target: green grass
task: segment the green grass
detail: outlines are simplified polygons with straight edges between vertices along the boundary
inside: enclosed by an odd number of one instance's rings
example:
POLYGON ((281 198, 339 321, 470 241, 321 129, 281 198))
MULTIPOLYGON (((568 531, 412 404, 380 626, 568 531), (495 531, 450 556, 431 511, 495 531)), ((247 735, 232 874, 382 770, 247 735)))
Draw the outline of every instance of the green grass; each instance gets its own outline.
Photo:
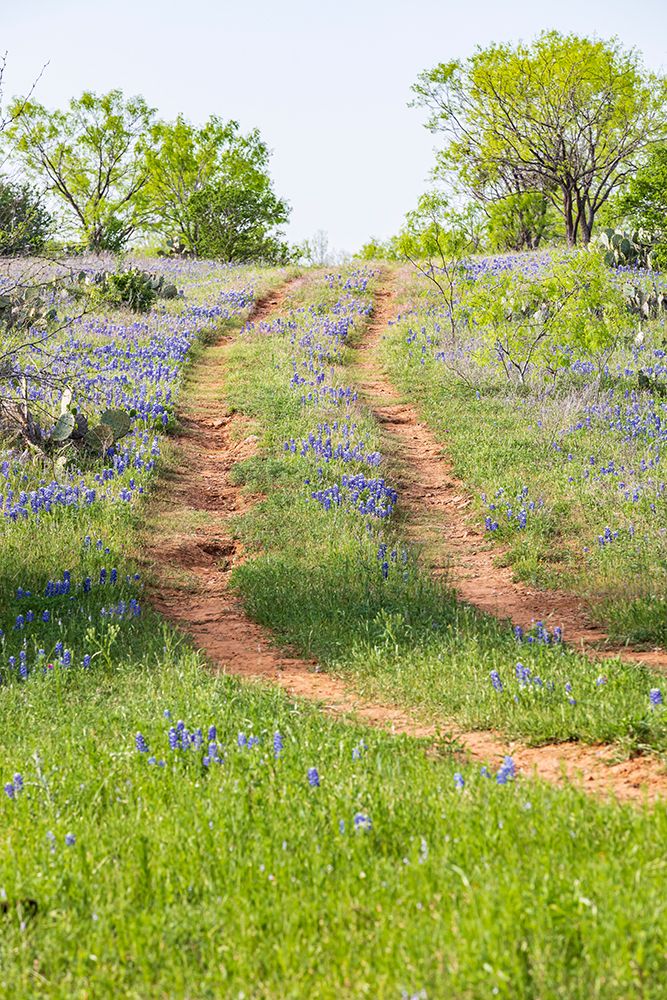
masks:
POLYGON ((571 789, 558 791, 530 781, 501 786, 452 759, 429 760, 414 742, 335 723, 276 692, 245 687, 230 679, 212 677, 166 630, 158 637, 148 621, 132 657, 88 673, 76 670, 3 693, 3 731, 13 735, 0 749, 0 770, 5 778, 20 770, 26 784, 17 799, 0 805, 5 848, 0 859, 0 883, 10 911, 1 921, 2 996, 391 997, 424 989, 428 996, 581 997, 664 996, 667 869, 661 846, 667 833, 665 809, 648 810, 598 803, 571 789), (201 751, 168 751, 165 708, 189 727, 217 725, 226 763, 203 767, 201 751), (165 766, 161 769, 133 748, 138 729, 165 766), (260 736, 259 747, 239 749, 237 732, 260 736), (277 760, 273 755, 273 732, 282 733, 285 748, 277 760), (371 830, 353 829, 357 812, 371 818, 371 830), (35 899, 38 913, 29 917, 16 902, 35 899), (322 785, 310 788, 306 772, 317 766, 322 785), (456 769, 465 775, 463 792, 453 784, 456 769), (357 761, 352 754, 362 738, 367 746, 357 761))
POLYGON ((507 550, 507 559, 517 576, 539 587, 567 589, 587 599, 592 614, 618 643, 667 644, 665 587, 667 583, 667 549, 664 532, 665 498, 660 464, 644 466, 664 451, 661 436, 641 432, 631 438, 617 426, 618 414, 594 415, 586 427, 587 407, 605 409, 611 400, 623 416, 635 403, 643 413, 653 406, 659 422, 663 415, 663 396, 638 388, 637 369, 662 364, 663 331, 657 322, 646 327, 646 343, 637 356, 629 343, 636 330, 632 317, 614 349, 602 356, 575 355, 577 359, 593 366, 591 371, 562 370, 556 377, 538 370, 524 387, 509 383, 500 366, 479 363, 469 351, 470 334, 463 330, 461 359, 447 364, 435 355, 447 351, 438 296, 426 293, 423 281, 404 275, 399 285, 404 316, 387 330, 379 356, 395 386, 413 403, 451 457, 455 472, 473 496, 472 518, 480 528, 489 512, 499 526, 494 536, 507 550), (506 506, 516 509, 525 502, 516 499, 523 487, 528 487, 527 500, 544 501, 544 506, 530 515, 524 530, 506 519, 506 506), (600 546, 598 539, 607 527, 620 533, 616 541, 600 546), (612 459, 620 475, 608 472, 612 459), (583 420, 584 426, 572 431, 583 420))
MULTIPOLYGON (((0 794, 0 996, 15 998, 306 998, 497 997, 513 1000, 615 1000, 667 996, 665 805, 631 807, 592 799, 573 787, 558 789, 528 779, 497 784, 443 743, 435 754, 416 741, 336 721, 280 692, 215 675, 172 627, 149 610, 132 556, 144 531, 145 503, 101 505, 6 526, 0 557, 4 659, 22 646, 43 648, 52 668, 0 685, 0 787, 21 773, 25 787, 13 798, 0 794), (203 764, 205 749, 169 750, 168 729, 180 719, 191 730, 216 725, 224 763, 203 764), (14 619, 31 603, 16 598, 16 585, 30 588, 53 615, 14 633, 14 619), (44 585, 69 569, 73 593, 41 600, 44 585), (143 605, 138 617, 100 615, 121 597, 143 605), (81 592, 80 580, 114 566, 119 579, 81 592), (55 643, 72 650, 72 666, 58 664, 55 643), (260 738, 255 747, 239 747, 238 733, 260 738), (138 731, 148 740, 148 754, 134 747, 138 731), (309 785, 308 769, 319 770, 320 787, 309 785), (273 750, 276 731, 285 744, 277 759, 273 750), (355 830, 358 813, 371 822, 355 830)), ((228 393, 264 427, 266 452, 236 469, 238 479, 272 494, 241 526, 248 539, 268 552, 248 563, 239 579, 247 596, 282 631, 362 682, 364 668, 380 687, 426 704, 427 666, 443 707, 458 662, 462 692, 472 692, 468 659, 484 674, 493 655, 515 659, 511 639, 503 628, 462 610, 424 577, 410 557, 407 580, 392 570, 383 582, 375 554, 377 542, 350 513, 327 514, 305 500, 300 459, 281 453, 286 422, 295 432, 310 420, 281 393, 276 364, 284 358, 281 335, 239 338, 228 393)), ((558 652, 528 650, 526 661, 544 670, 585 663, 558 652)), ((618 699, 629 679, 612 681, 613 663, 604 698, 618 699)), ((644 702, 642 672, 627 693, 630 705, 644 702)), ((658 713, 653 714, 649 738, 659 741, 658 713)), ((309 286, 298 295, 318 299, 321 288, 309 286)), ((371 444, 378 432, 361 413, 371 444)), ((547 711, 545 727, 554 729, 554 710, 547 711)))

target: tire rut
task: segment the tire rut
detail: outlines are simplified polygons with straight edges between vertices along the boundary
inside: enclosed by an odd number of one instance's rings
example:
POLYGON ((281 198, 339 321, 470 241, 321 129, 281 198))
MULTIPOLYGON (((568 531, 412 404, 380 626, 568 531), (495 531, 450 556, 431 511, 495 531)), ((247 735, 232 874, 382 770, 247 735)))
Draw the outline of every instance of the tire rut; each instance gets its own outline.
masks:
POLYGON ((461 600, 495 617, 508 620, 526 629, 541 620, 548 628, 561 627, 568 645, 594 658, 617 657, 667 671, 667 651, 658 648, 648 651, 638 651, 612 644, 604 630, 590 620, 583 601, 572 594, 534 589, 514 579, 511 569, 497 564, 501 551, 497 545, 490 543, 481 530, 471 525, 465 513, 472 502, 466 485, 456 478, 444 447, 420 418, 417 409, 403 400, 380 366, 377 351, 389 323, 397 315, 391 278, 378 294, 372 319, 358 345, 358 372, 362 395, 384 431, 389 445, 388 452, 397 460, 399 501, 406 515, 408 535, 418 542, 430 542, 434 555, 433 575, 444 575, 461 600))

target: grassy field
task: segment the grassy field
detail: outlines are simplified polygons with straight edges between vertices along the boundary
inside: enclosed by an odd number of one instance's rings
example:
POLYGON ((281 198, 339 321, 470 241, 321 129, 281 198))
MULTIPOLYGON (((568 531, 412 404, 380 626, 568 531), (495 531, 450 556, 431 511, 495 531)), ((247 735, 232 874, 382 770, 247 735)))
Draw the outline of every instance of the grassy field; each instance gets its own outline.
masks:
MULTIPOLYGON (((150 358, 122 315, 108 317, 103 332, 89 333, 91 348, 116 346, 135 374, 132 393, 151 404, 128 441, 128 454, 71 470, 71 484, 97 493, 31 508, 41 471, 14 455, 6 455, 1 557, 0 818, 0 995, 9 997, 370 998, 660 998, 667 995, 665 807, 625 806, 513 776, 511 762, 492 774, 463 760, 445 740, 431 753, 420 742, 332 720, 283 694, 214 674, 177 631, 147 607, 135 557, 151 494, 160 491, 159 460, 187 365, 207 362, 202 346, 211 328, 235 330, 256 294, 285 277, 280 272, 208 274, 191 265, 191 286, 173 316, 192 336, 176 365, 150 358), (221 282, 227 292, 226 315, 214 311, 221 282)), ((230 351, 225 401, 255 420, 262 454, 237 466, 236 479, 268 497, 237 523, 252 556, 235 576, 251 614, 361 688, 473 726, 496 726, 527 739, 620 740, 620 746, 665 749, 665 712, 650 706, 650 690, 660 683, 645 670, 610 662, 601 670, 553 643, 517 643, 508 629, 463 609, 420 568, 416 555, 402 544, 391 479, 377 428, 357 401, 346 365, 369 314, 375 274, 350 268, 327 279, 315 273, 294 289, 282 322, 241 334, 230 351)), ((87 367, 118 385, 116 363, 93 354, 87 367)), ((100 406, 109 405, 108 385, 100 387, 100 406)))
MULTIPOLYGON (((667 558, 664 526, 666 505, 663 475, 665 402, 664 397, 665 357, 664 328, 659 320, 642 324, 641 337, 637 338, 638 321, 629 316, 610 347, 595 352, 569 351, 567 367, 555 371, 537 365, 525 385, 509 380, 501 362, 480 354, 476 328, 461 326, 461 341, 454 351, 448 332, 447 307, 442 296, 421 278, 404 275, 400 292, 402 318, 388 329, 382 359, 393 381, 417 407, 453 459, 455 471, 473 493, 475 523, 486 526, 508 550, 508 557, 518 576, 539 586, 569 589, 587 598, 593 614, 618 642, 667 644, 665 593, 667 558)), ((619 284, 662 281, 662 277, 645 278, 621 274, 619 284)))

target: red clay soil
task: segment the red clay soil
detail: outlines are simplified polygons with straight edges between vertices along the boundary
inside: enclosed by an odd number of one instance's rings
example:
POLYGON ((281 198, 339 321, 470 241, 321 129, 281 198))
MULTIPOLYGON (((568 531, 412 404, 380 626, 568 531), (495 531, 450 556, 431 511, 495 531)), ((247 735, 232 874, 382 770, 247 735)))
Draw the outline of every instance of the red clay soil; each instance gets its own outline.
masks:
MULTIPOLYGON (((278 650, 269 632, 248 619, 237 596, 229 588, 229 573, 244 556, 232 528, 231 519, 248 508, 254 499, 230 480, 232 466, 255 453, 257 439, 245 418, 228 412, 223 400, 227 340, 223 337, 207 350, 195 374, 192 396, 196 402, 181 412, 181 433, 174 439, 176 457, 158 505, 154 509, 155 528, 147 543, 147 557, 154 579, 149 595, 154 607, 188 633, 194 642, 221 671, 257 681, 276 684, 292 695, 318 702, 324 711, 404 734, 433 740, 443 733, 468 755, 494 765, 511 753, 519 771, 558 783, 568 778, 592 793, 611 794, 626 801, 667 797, 667 776, 657 760, 645 757, 614 764, 612 748, 563 744, 530 748, 511 743, 495 732, 465 732, 447 720, 439 726, 422 724, 402 709, 360 699, 345 682, 320 670, 317 664, 278 650)), ((258 303, 250 319, 257 325, 279 311, 289 289, 288 285, 258 303)))
POLYGON ((359 346, 359 372, 363 395, 387 435, 388 451, 397 462, 399 477, 395 484, 399 494, 399 502, 407 516, 408 533, 416 540, 435 539, 429 550, 433 555, 435 575, 443 574, 461 599, 483 611, 526 628, 541 620, 549 629, 560 626, 569 645, 597 658, 617 655, 627 660, 638 661, 667 670, 667 652, 662 649, 641 652, 611 645, 603 629, 591 621, 581 600, 571 594, 534 589, 513 579, 511 569, 496 564, 502 550, 469 522, 465 512, 472 502, 465 486, 455 475, 448 457, 428 426, 420 420, 416 409, 403 401, 380 367, 377 350, 390 320, 397 314, 391 285, 387 283, 377 295, 373 317, 359 346))

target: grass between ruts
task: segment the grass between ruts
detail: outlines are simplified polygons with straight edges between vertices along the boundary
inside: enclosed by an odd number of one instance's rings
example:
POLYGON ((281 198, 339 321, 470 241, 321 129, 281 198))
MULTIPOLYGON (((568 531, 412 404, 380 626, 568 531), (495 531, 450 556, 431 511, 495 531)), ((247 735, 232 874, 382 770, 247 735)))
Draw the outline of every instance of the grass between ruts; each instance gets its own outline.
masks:
MULTIPOLYGON (((27 605, 8 596, 18 580, 37 592, 67 566, 73 593, 47 600, 53 621, 39 625, 50 667, 0 687, 0 779, 15 786, 20 772, 24 788, 0 799, 0 995, 10 997, 281 997, 427 997, 605 998, 665 996, 667 866, 663 854, 667 815, 663 806, 636 808, 594 801, 573 788, 557 790, 532 780, 500 783, 448 755, 427 758, 418 742, 335 722, 277 691, 256 688, 210 673, 173 628, 143 606, 141 615, 116 619, 99 613, 110 605, 110 583, 96 584, 100 568, 118 569, 113 600, 142 597, 131 558, 145 512, 141 506, 94 506, 40 521, 39 529, 2 539, 3 628, 27 605), (170 750, 168 732, 180 719, 192 733, 201 726, 204 747, 170 750), (54 647, 58 640, 72 653, 71 667, 58 664, 54 647), (205 762, 211 724, 221 762, 205 762), (85 596, 78 585, 89 574, 96 583, 85 596), (135 749, 137 731, 147 740, 147 753, 135 749)), ((310 546, 326 516, 305 502, 300 551, 310 553, 304 577, 329 550, 310 546)), ((287 465, 273 457, 242 470, 273 486, 287 465)), ((284 476, 270 503, 290 509, 290 476, 284 476)), ((331 593, 326 607, 344 623, 354 603, 337 605, 331 593)), ((257 538, 270 525, 258 511, 257 538)), ((361 577, 371 584, 370 562, 361 577)), ((333 643, 334 623, 324 631, 333 643)))
MULTIPOLYGON (((352 437, 365 441, 367 453, 383 448, 377 427, 363 406, 302 405, 303 386, 292 386, 292 371, 309 372, 313 343, 323 341, 312 329, 335 303, 340 292, 312 279, 292 297, 293 311, 271 329, 241 336, 228 354, 227 401, 256 421, 264 453, 237 466, 236 480, 268 495, 239 521, 239 532, 254 555, 236 571, 235 579, 252 614, 303 653, 318 658, 326 668, 351 677, 364 694, 391 698, 469 727, 498 729, 531 742, 579 739, 589 742, 620 742, 627 750, 667 748, 667 713, 650 702, 650 689, 664 687, 664 678, 640 666, 612 660, 597 664, 558 645, 515 640, 511 627, 459 604, 450 592, 421 568, 418 557, 401 545, 400 503, 392 519, 367 518, 344 503, 326 511, 311 496, 312 492, 359 471, 362 464, 300 453, 303 441, 323 423, 344 420, 357 426, 352 437), (284 450, 284 443, 295 439, 296 453, 284 450), (386 544, 386 558, 377 555, 386 544)), ((331 355, 322 367, 338 386, 350 385, 352 347, 344 346, 338 357, 331 355)), ((391 482, 392 467, 386 461, 376 468, 365 467, 366 476, 384 476, 391 482)), ((359 316, 349 339, 353 345, 368 317, 359 316)), ((360 302, 368 302, 368 291, 355 292, 360 302)))

